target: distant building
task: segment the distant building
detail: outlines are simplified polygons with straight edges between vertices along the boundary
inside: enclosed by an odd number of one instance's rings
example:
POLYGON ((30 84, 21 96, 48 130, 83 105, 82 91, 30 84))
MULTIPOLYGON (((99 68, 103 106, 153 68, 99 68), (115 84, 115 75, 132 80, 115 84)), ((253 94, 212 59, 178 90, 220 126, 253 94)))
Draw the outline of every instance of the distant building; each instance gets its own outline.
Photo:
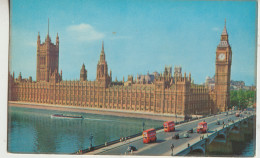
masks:
POLYGON ((175 66, 174 69, 174 78, 178 78, 178 77, 182 76, 182 67, 180 66, 175 66))
MULTIPOLYGON (((245 81, 237 81, 231 80, 230 83, 230 90, 254 90, 256 89, 255 86, 246 86, 244 82, 245 81)), ((207 75, 205 82, 205 84, 204 85, 208 87, 210 90, 214 90, 215 86, 215 76, 212 77, 212 78, 208 76, 207 75)))
POLYGON ((236 90, 245 89, 246 87, 244 81, 235 81, 231 80, 231 88, 230 86, 231 90, 236 90))
POLYGON ((160 75, 159 74, 158 72, 155 72, 151 74, 149 74, 149 72, 145 75, 141 75, 137 74, 136 79, 136 83, 139 84, 149 84, 154 83, 156 77, 160 75))
POLYGON ((212 90, 210 91, 214 90, 215 86, 215 76, 214 76, 211 78, 208 76, 206 77, 205 86, 209 88, 209 90, 212 90))

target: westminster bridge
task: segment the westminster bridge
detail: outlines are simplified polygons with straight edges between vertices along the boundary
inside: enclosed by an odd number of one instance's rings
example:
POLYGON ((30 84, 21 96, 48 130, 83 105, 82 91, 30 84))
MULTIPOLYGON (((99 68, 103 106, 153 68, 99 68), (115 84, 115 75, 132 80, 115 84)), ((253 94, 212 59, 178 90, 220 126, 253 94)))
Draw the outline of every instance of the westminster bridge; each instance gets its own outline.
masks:
POLYGON ((155 143, 143 144, 142 140, 142 136, 133 137, 125 141, 121 141, 109 142, 96 148, 88 149, 81 151, 85 154, 92 155, 133 155, 166 156, 175 155, 179 156, 192 155, 198 155, 202 156, 206 154, 206 152, 225 153, 232 153, 233 146, 231 142, 239 143, 244 142, 247 137, 251 132, 255 130, 255 116, 254 112, 244 112, 238 117, 235 116, 235 111, 228 114, 224 113, 217 115, 207 117, 183 123, 176 125, 176 130, 173 132, 164 132, 163 129, 158 129, 156 133, 157 133, 157 140, 155 143), (204 134, 200 134, 195 131, 198 123, 205 120, 208 124, 208 132, 204 134), (132 152, 126 152, 129 145, 134 146, 139 150, 132 152), (175 140, 175 134, 179 134, 180 138, 175 140), (194 133, 189 132, 193 128, 194 133), (220 124, 216 124, 219 120, 220 124), (170 147, 174 144, 174 148, 170 147))

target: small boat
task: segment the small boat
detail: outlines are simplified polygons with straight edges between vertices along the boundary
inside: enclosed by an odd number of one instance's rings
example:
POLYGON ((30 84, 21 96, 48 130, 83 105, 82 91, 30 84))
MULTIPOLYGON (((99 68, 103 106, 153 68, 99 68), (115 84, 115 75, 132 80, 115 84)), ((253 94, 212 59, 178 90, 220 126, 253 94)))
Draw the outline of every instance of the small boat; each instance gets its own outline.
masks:
POLYGON ((70 115, 58 114, 54 114, 50 116, 53 118, 67 118, 78 119, 82 119, 84 118, 80 115, 70 115))

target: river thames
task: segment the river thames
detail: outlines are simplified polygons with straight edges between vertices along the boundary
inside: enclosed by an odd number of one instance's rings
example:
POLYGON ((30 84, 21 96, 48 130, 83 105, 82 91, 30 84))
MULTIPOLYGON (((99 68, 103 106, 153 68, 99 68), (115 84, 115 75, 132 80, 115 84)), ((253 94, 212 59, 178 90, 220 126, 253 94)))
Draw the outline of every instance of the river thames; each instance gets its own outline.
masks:
MULTIPOLYGON (((142 132, 143 126, 143 121, 145 124, 145 129, 156 128, 162 126, 163 121, 159 121, 146 119, 124 117, 103 115, 83 113, 65 112, 50 110, 35 109, 16 107, 9 107, 8 116, 9 116, 8 133, 8 151, 14 153, 45 153, 68 154, 73 153, 81 149, 87 149, 90 145, 90 136, 93 135, 93 146, 99 145, 103 143, 142 132), (57 114, 82 115, 85 119, 64 119, 52 118, 51 114, 57 114)), ((255 141, 252 139, 247 141, 242 145, 239 153, 233 153, 237 156, 253 156, 255 151, 255 141)), ((208 152, 208 156, 212 155, 208 152)))
POLYGON ((146 119, 121 117, 115 116, 102 115, 82 113, 66 112, 45 110, 25 108, 15 107, 9 107, 8 145, 8 151, 15 153, 73 153, 81 149, 87 149, 90 145, 90 135, 93 134, 93 144, 94 146, 102 144, 107 141, 110 141, 142 132, 143 126, 143 121, 145 124, 145 129, 162 126, 163 121, 158 121, 146 119), (59 113, 74 115, 82 115, 85 119, 65 119, 51 118, 51 115, 59 113))

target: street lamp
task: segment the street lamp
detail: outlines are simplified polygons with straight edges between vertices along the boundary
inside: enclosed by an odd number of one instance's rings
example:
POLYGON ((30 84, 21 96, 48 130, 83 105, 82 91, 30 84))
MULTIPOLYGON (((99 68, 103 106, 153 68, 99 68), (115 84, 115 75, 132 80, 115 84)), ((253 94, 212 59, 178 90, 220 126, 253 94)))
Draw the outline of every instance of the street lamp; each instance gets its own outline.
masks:
POLYGON ((89 139, 90 141, 90 150, 92 148, 92 144, 93 136, 91 132, 89 139))
POLYGON ((173 156, 173 151, 174 145, 172 143, 171 148, 172 151, 171 156, 173 156))
POLYGON ((144 127, 145 125, 144 120, 142 126, 143 126, 143 130, 144 132, 144 127))

